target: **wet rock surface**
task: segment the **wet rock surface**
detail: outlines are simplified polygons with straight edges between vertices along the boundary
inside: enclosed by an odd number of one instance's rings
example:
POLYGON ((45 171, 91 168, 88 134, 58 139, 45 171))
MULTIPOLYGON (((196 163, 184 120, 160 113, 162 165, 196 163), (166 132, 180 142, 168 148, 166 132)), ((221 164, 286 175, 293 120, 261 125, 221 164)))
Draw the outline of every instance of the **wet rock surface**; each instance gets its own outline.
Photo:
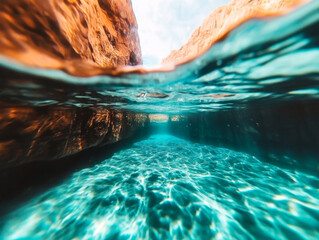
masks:
POLYGON ((4 57, 8 57, 28 66, 58 69, 67 69, 69 73, 76 68, 83 66, 94 68, 114 68, 120 66, 141 64, 142 60, 137 28, 137 23, 132 9, 131 2, 127 0, 120 0, 116 1, 108 0, 95 0, 91 1, 85 0, 45 0, 41 1, 15 0, 10 1, 3 1, 0 6, 0 56, 4 57))
POLYGON ((162 60, 162 63, 178 64, 187 62, 199 56, 209 49, 213 44, 227 36, 231 31, 244 22, 250 19, 268 17, 285 14, 302 4, 309 2, 309 0, 261 0, 257 1, 247 0, 233 0, 230 4, 220 7, 213 11, 193 33, 188 42, 178 50, 173 50, 166 58, 162 60))

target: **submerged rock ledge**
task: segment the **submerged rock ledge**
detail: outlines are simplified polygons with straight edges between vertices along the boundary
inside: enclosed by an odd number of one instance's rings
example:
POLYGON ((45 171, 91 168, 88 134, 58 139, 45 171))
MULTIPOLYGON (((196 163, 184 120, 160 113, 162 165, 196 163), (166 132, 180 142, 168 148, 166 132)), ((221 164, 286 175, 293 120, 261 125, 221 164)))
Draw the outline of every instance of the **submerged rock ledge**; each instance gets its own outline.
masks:
POLYGON ((0 142, 0 150, 1 154, 0 161, 0 169, 19 165, 36 161, 47 161, 62 158, 79 152, 90 147, 99 146, 116 142, 129 137, 133 135, 149 121, 147 115, 104 108, 70 108, 57 106, 57 107, 8 107, 0 107, 0 129, 1 133, 0 142))

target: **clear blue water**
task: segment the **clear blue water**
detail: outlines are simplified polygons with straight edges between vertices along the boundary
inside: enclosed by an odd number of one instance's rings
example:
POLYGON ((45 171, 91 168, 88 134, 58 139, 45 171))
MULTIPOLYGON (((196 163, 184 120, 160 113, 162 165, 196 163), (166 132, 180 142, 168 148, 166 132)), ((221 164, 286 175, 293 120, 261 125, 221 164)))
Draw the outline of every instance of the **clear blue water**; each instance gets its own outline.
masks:
POLYGON ((150 114, 160 113, 173 119, 177 117, 181 122, 153 125, 157 132, 176 133, 181 139, 168 135, 153 135, 119 151, 93 166, 77 170, 62 182, 43 189, 27 201, 22 201, 0 217, 0 239, 319 239, 319 166, 318 162, 319 136, 318 120, 319 92, 319 1, 314 1, 288 15, 277 18, 255 19, 245 23, 233 31, 222 41, 216 44, 206 53, 193 61, 178 67, 173 71, 142 74, 125 74, 116 77, 100 76, 81 78, 60 71, 30 68, 0 57, 1 82, 0 100, 4 105, 26 107, 105 108, 150 114), (267 157, 275 156, 277 162, 271 164, 267 157), (263 158, 256 157, 258 152, 269 153, 263 158), (302 156, 310 152, 311 161, 302 156), (238 143, 244 146, 240 152, 238 143), (219 138, 214 142, 215 135, 219 138), (236 140, 237 145, 231 143, 236 140))
POLYGON ((0 239, 319 239, 319 178, 297 171, 286 170, 263 162, 248 154, 223 148, 194 143, 168 135, 154 135, 147 139, 136 143, 131 147, 120 151, 93 167, 83 169, 75 173, 68 179, 59 185, 34 198, 23 206, 8 215, 1 227, 0 239))

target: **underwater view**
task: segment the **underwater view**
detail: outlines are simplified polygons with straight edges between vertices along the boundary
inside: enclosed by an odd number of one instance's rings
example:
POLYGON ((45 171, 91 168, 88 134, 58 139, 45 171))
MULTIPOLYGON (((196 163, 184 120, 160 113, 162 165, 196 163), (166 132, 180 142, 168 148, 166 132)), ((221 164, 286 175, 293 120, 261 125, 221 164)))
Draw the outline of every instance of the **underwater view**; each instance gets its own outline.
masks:
POLYGON ((301 0, 217 0, 157 1, 131 0, 36 0, 5 0, 0 6, 0 229, 0 239, 242 239, 319 239, 319 1, 301 0))
POLYGON ((251 155, 229 149, 194 143, 168 135, 154 135, 147 139, 136 143, 130 148, 117 152, 113 156, 90 168, 85 168, 75 173, 64 182, 32 200, 21 208, 9 215, 0 235, 3 239, 19 239, 26 237, 37 239, 143 239, 147 238, 156 239, 249 239, 253 238, 264 239, 316 239, 318 228, 318 215, 319 207, 318 190, 319 182, 317 178, 298 171, 284 170, 273 165, 264 163, 251 155))

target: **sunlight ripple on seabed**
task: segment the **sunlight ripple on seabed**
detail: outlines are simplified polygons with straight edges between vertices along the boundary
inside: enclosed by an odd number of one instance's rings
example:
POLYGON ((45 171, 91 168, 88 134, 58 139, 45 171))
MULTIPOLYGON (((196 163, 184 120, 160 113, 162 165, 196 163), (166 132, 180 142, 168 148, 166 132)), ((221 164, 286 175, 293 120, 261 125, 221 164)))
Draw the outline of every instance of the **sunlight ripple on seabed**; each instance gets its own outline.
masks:
POLYGON ((319 239, 319 201, 318 197, 319 179, 304 173, 283 169, 260 161, 253 156, 223 148, 193 143, 166 135, 155 135, 148 139, 134 144, 131 148, 123 150, 91 168, 86 168, 74 174, 62 184, 33 199, 29 203, 2 219, 3 224, 0 234, 1 239, 64 239, 197 239, 319 239))

